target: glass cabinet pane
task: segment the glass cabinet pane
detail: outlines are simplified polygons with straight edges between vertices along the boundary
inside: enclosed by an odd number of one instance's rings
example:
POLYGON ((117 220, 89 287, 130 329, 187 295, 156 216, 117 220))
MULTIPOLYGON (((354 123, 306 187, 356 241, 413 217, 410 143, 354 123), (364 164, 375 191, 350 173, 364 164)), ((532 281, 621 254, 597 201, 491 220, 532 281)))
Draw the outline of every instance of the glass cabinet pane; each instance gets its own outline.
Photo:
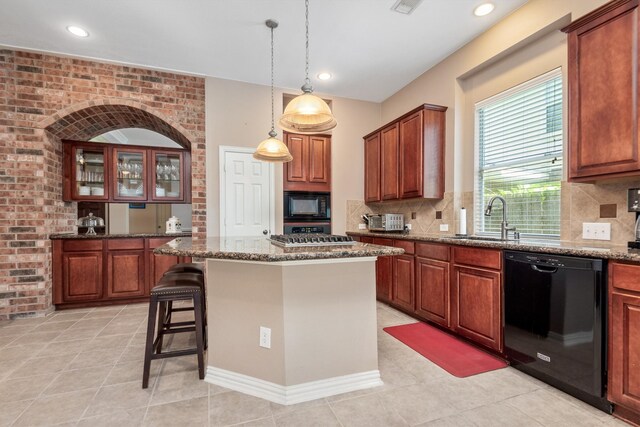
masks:
POLYGON ((121 198, 146 199, 145 180, 146 172, 145 151, 123 150, 114 150, 115 154, 115 165, 116 181, 115 196, 121 198))
POLYGON ((158 153, 154 153, 155 175, 155 199, 177 199, 182 198, 182 164, 181 153, 158 153))
POLYGON ((75 156, 75 192, 77 196, 84 197, 99 197, 101 198, 105 196, 105 150, 100 148, 77 147, 74 152, 75 156))

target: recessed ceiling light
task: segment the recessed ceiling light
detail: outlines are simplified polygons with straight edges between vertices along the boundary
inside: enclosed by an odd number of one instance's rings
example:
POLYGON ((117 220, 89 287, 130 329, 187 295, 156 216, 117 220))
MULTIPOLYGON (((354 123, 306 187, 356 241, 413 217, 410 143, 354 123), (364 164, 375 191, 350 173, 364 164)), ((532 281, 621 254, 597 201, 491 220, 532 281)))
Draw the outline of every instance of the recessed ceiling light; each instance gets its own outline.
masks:
POLYGON ((485 3, 478 6, 474 9, 474 15, 479 17, 487 15, 493 11, 495 7, 493 3, 485 3))
POLYGON ((80 27, 71 25, 66 27, 69 32, 76 36, 81 37, 88 37, 89 35, 88 31, 80 27))
POLYGON ((328 80, 332 78, 332 74, 327 72, 322 72, 317 75, 318 79, 323 80, 328 80))

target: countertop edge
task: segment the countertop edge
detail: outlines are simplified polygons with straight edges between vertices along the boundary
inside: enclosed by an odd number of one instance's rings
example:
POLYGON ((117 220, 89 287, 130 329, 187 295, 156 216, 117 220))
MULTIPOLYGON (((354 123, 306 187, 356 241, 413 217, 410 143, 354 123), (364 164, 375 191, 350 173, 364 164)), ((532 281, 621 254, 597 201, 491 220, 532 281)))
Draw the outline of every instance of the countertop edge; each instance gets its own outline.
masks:
POLYGON ((334 259, 357 258, 380 256, 387 256, 402 255, 405 251, 401 248, 382 247, 377 245, 369 246, 365 249, 353 251, 353 249, 341 251, 336 251, 334 246, 332 252, 313 251, 313 249, 320 249, 323 247, 315 247, 308 252, 297 252, 278 254, 252 253, 246 252, 222 251, 211 251, 180 248, 173 248, 167 245, 163 245, 153 250, 154 254, 162 255, 181 256, 189 256, 194 258, 217 259, 268 262, 293 261, 321 259, 334 259))
POLYGON ((583 247, 564 247, 546 246, 541 242, 524 240, 518 241, 499 241, 477 240, 447 237, 448 236, 434 236, 414 234, 397 233, 376 233, 361 231, 347 231, 346 235, 361 237, 384 238, 398 240, 407 240, 419 242, 425 242, 447 244, 451 245, 498 249, 505 250, 524 251, 560 255, 577 256, 624 261, 640 262, 640 251, 632 252, 622 246, 606 248, 589 247, 586 245, 583 247))
POLYGON ((192 232, 184 232, 182 233, 151 233, 117 234, 99 234, 93 235, 70 233, 56 233, 49 235, 49 240, 73 240, 96 239, 109 239, 132 238, 142 238, 149 237, 147 238, 160 237, 170 237, 174 238, 181 237, 192 237, 192 232))

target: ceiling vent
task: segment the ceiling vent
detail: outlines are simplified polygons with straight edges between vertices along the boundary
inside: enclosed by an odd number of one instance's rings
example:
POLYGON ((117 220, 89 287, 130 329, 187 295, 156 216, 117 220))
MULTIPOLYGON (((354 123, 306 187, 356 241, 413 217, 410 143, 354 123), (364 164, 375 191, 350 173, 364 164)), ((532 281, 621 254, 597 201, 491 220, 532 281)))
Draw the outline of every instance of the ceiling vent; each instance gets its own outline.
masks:
POLYGON ((424 0, 399 0, 392 6, 391 10, 404 14, 411 14, 420 4, 424 0))

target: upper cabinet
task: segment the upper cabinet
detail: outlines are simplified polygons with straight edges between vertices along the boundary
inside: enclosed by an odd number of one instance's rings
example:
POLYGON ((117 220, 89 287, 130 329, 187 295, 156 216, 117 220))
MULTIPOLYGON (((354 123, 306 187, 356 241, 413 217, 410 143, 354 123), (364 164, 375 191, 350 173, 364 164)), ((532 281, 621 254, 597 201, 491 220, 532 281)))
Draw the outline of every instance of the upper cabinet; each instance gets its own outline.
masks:
POLYGON ((148 196, 147 163, 147 150, 143 149, 119 148, 113 148, 113 169, 115 178, 115 185, 113 189, 113 200, 139 200, 146 201, 148 196))
POLYGON ((618 0, 607 4, 572 23, 562 30, 568 33, 568 43, 569 127, 568 155, 569 159, 569 179, 576 182, 640 175, 640 143, 638 121, 638 88, 636 84, 639 71, 637 59, 639 46, 638 41, 638 1, 622 1, 618 0))
POLYGON ((65 141, 63 145, 64 151, 64 183, 63 200, 68 201, 138 202, 171 203, 189 203, 191 198, 190 185, 190 153, 185 150, 163 149, 148 147, 127 146, 84 142, 65 141))
POLYGON ((306 135, 294 134, 285 132, 285 139, 284 141, 293 157, 292 162, 284 163, 283 174, 284 181, 283 186, 284 191, 306 191, 327 192, 331 191, 331 137, 327 135, 306 135))
POLYGON ((424 104, 377 130, 365 136, 365 202, 414 198, 421 197, 425 198, 442 199, 444 194, 445 116, 447 107, 424 104))
POLYGON ((109 200, 109 170, 107 163, 109 148, 104 146, 96 146, 92 144, 76 144, 74 145, 65 145, 65 154, 64 158, 65 166, 65 177, 69 177, 68 182, 65 182, 65 200, 71 199, 80 201, 87 200, 109 200))

